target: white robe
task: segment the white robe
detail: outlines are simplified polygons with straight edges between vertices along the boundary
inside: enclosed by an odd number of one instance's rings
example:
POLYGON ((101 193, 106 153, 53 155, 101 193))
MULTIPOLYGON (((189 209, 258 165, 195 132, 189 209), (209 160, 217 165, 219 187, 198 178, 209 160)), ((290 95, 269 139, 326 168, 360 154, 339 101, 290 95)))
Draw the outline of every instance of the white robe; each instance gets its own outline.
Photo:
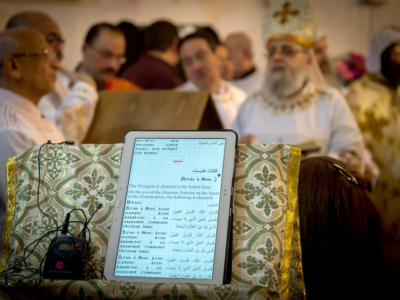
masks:
POLYGON ((242 106, 233 125, 233 129, 238 133, 239 139, 245 135, 252 134, 261 143, 295 144, 299 145, 313 141, 321 150, 312 154, 317 155, 328 155, 338 159, 341 151, 355 152, 362 159, 365 149, 362 135, 353 115, 347 103, 343 97, 337 90, 328 87, 317 88, 310 81, 303 89, 299 95, 291 99, 281 100, 274 96, 268 95, 263 91, 250 96, 242 106))
POLYGON ((66 139, 73 141, 77 144, 81 143, 85 137, 93 119, 95 110, 98 100, 98 94, 95 87, 83 81, 77 81, 70 89, 69 87, 70 83, 68 78, 58 71, 55 86, 55 91, 43 96, 40 100, 38 105, 44 117, 57 126, 64 134, 66 139))
MULTIPOLYGON (((219 91, 215 93, 211 93, 211 97, 218 113, 223 126, 226 129, 231 129, 236 116, 238 112, 239 108, 248 96, 246 92, 236 87, 232 84, 226 81, 221 80, 219 91)), ((187 81, 186 83, 176 88, 177 91, 198 91, 200 90, 192 81, 187 81)))
POLYGON ((29 100, 15 93, 0 87, 0 180, 0 253, 3 236, 5 222, 6 204, 6 177, 5 168, 7 160, 12 157, 21 154, 34 145, 46 143, 49 139, 53 143, 63 142, 65 139, 64 135, 56 126, 46 119, 42 117, 42 114, 39 108, 29 100))
POLYGON ((230 80, 231 83, 240 88, 246 92, 250 95, 251 95, 261 90, 262 87, 265 79, 265 72, 260 70, 257 68, 254 72, 247 76, 243 78, 230 80))

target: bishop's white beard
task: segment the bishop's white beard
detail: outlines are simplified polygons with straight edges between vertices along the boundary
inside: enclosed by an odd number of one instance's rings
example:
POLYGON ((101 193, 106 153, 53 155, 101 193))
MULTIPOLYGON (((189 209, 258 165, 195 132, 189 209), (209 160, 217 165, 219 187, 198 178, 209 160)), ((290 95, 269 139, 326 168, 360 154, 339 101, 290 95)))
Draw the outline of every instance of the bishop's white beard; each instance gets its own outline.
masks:
POLYGON ((276 63, 273 67, 281 67, 285 70, 283 72, 277 73, 272 72, 271 69, 268 70, 265 77, 264 88, 267 93, 280 97, 287 97, 294 94, 300 90, 303 86, 308 76, 306 69, 294 70, 290 70, 285 64, 276 63))

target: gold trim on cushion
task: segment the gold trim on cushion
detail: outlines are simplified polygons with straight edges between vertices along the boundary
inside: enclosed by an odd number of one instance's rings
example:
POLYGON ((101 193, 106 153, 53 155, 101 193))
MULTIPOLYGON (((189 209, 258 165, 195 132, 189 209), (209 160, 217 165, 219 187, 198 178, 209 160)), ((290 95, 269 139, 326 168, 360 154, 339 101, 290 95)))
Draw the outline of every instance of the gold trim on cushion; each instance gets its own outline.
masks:
POLYGON ((297 148, 291 147, 290 150, 289 162, 287 180, 287 189, 288 203, 286 215, 285 238, 285 250, 284 255, 281 282, 281 288, 283 299, 290 299, 289 285, 290 271, 291 253, 293 238, 293 233, 294 225, 295 221, 298 221, 298 214, 295 213, 298 208, 298 183, 300 163, 301 154, 301 150, 297 148))
POLYGON ((6 165, 6 195, 7 201, 6 216, 4 233, 3 237, 2 252, 0 263, 0 272, 4 271, 7 263, 10 249, 9 244, 10 236, 15 212, 16 202, 16 193, 17 181, 16 166, 17 156, 8 159, 6 165))
POLYGON ((298 299, 303 300, 301 299, 306 299, 306 289, 304 279, 303 269, 302 262, 302 255, 301 242, 300 229, 299 206, 297 205, 295 216, 296 219, 294 225, 293 239, 293 243, 295 271, 296 284, 298 293, 298 299))
POLYGON ((271 36, 268 40, 266 45, 268 46, 270 42, 274 41, 272 40, 283 39, 288 39, 299 43, 309 48, 313 48, 314 44, 314 43, 304 38, 299 36, 295 36, 290 34, 277 34, 272 36, 271 36))

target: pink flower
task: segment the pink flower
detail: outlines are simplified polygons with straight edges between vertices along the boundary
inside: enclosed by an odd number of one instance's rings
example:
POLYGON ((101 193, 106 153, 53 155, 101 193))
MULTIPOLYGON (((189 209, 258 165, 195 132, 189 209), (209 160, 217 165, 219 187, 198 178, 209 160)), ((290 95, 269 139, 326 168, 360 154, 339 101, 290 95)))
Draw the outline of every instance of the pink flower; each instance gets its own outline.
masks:
POLYGON ((351 52, 339 58, 338 62, 333 66, 337 71, 341 80, 347 83, 361 76, 366 72, 365 67, 365 58, 360 54, 351 52))
POLYGON ((354 78, 354 75, 348 67, 347 63, 343 61, 335 64, 334 67, 339 73, 341 79, 346 81, 351 80, 354 78))

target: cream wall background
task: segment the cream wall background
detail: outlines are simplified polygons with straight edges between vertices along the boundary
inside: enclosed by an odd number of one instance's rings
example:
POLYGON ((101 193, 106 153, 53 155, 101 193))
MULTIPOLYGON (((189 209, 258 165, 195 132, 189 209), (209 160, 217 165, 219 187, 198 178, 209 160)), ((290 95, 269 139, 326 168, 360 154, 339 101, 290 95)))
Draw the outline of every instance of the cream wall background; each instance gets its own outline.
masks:
MULTIPOLYGON (((253 40, 255 60, 260 67, 264 67, 265 63, 263 45, 261 38, 261 24, 264 10, 268 0, 0 0, 0 28, 4 28, 8 18, 15 13, 25 10, 37 10, 45 12, 52 16, 59 24, 67 42, 65 46, 63 64, 70 69, 74 68, 80 59, 80 49, 87 30, 93 23, 101 21, 116 22, 123 20, 131 21, 137 25, 146 25, 160 18, 168 19, 177 24, 209 24, 215 27, 222 38, 233 31, 243 31, 248 33, 253 40)), ((400 0, 388 0, 387 4, 381 7, 371 8, 359 5, 359 0, 310 0, 318 15, 320 27, 328 36, 331 55, 336 55, 351 50, 367 54, 369 41, 372 33, 381 26, 389 24, 400 26, 400 0)))

